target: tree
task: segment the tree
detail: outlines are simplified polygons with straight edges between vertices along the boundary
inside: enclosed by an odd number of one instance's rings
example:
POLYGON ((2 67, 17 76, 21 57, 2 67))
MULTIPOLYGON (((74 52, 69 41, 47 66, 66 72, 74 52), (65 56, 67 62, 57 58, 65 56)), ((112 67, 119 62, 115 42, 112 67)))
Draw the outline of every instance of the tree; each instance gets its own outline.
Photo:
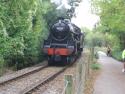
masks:
POLYGON ((92 9, 93 13, 98 14, 96 15, 100 16, 100 24, 98 25, 98 29, 99 28, 101 32, 103 32, 107 33, 108 36, 106 37, 109 37, 111 42, 110 42, 113 48, 112 47, 113 51, 117 51, 117 54, 118 52, 120 57, 121 52, 120 54, 119 52, 125 48, 125 35, 124 37, 125 31, 125 10, 124 12, 125 6, 125 2, 122 0, 92 0, 92 9))
POLYGON ((52 17, 56 18, 57 16, 56 17, 55 7, 51 4, 49 0, 11 0, 7 1, 1 0, 0 3, 0 48, 1 46, 0 53, 0 58, 5 59, 1 61, 3 61, 9 64, 10 65, 14 65, 18 63, 19 68, 30 65, 34 64, 34 63, 39 61, 42 57, 41 56, 41 45, 43 41, 43 39, 47 37, 48 33, 48 24, 50 20, 49 17, 51 15, 51 19, 52 17), (53 11, 55 12, 52 12, 53 11))

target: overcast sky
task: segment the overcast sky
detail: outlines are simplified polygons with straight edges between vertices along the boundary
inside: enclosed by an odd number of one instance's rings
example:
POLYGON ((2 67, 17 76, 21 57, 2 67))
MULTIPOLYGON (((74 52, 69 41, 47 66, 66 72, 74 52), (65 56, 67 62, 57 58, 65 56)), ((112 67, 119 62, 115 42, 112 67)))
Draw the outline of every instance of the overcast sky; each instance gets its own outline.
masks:
POLYGON ((99 17, 91 13, 91 5, 89 1, 90 0, 83 0, 81 4, 80 5, 76 10, 77 17, 72 19, 73 23, 74 23, 79 26, 82 27, 86 27, 90 29, 92 29, 97 22, 99 21, 99 17))

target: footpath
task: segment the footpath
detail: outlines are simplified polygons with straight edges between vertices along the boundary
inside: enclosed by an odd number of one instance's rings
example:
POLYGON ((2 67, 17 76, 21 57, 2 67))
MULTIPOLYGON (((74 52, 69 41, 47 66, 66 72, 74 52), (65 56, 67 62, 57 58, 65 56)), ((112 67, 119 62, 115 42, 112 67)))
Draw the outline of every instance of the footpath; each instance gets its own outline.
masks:
POLYGON ((123 67, 122 63, 110 57, 107 57, 105 53, 101 52, 99 52, 99 59, 98 61, 101 65, 101 72, 97 78, 96 79, 94 86, 94 93, 92 94, 125 94, 125 73, 122 73, 122 69, 123 67))

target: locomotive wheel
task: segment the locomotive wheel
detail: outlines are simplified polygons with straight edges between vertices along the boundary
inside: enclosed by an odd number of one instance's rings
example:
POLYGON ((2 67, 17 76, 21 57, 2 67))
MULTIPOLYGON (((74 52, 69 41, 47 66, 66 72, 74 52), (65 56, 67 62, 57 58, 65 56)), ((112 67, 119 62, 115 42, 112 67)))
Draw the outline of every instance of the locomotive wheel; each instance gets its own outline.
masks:
POLYGON ((74 60, 73 56, 70 56, 66 57, 66 63, 65 61, 66 65, 68 65, 74 62, 74 60))
POLYGON ((66 57, 62 57, 61 64, 61 65, 66 66, 64 65, 68 65, 69 61, 68 63, 68 58, 66 57))
POLYGON ((53 61, 49 56, 48 58, 48 65, 51 66, 53 65, 53 61))
POLYGON ((69 64, 71 63, 71 57, 67 56, 69 57, 66 57, 66 63, 69 64))

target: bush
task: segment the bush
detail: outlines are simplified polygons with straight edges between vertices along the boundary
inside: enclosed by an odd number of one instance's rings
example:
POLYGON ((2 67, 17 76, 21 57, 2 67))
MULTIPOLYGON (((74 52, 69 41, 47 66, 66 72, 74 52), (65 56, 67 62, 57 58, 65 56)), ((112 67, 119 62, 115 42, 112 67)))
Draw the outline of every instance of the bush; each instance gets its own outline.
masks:
MULTIPOLYGON (((0 1, 0 13, 1 11, 0 18, 0 44, 0 53, 2 56, 0 64, 2 65, 3 61, 10 67, 16 66, 16 69, 20 69, 34 64, 40 60, 42 60, 41 49, 41 45, 43 41, 43 39, 47 37, 48 32, 48 28, 47 19, 43 16, 46 15, 51 16, 50 11, 52 11, 52 9, 55 9, 48 0, 47 1, 45 0, 41 2, 41 0, 20 0, 16 1, 16 0, 14 1, 7 1, 9 2, 0 1)), ((56 15, 54 16, 55 18, 56 16, 56 15)), ((53 14, 54 15, 54 11, 53 14)))
POLYGON ((99 70, 101 66, 100 64, 96 63, 91 65, 91 69, 95 70, 99 70))
POLYGON ((86 35, 85 41, 86 45, 86 46, 91 47, 99 46, 100 47, 104 45, 105 43, 105 41, 104 34, 99 32, 88 32, 86 35))
POLYGON ((114 50, 112 52, 112 57, 120 61, 122 60, 122 51, 114 50))
POLYGON ((0 54, 0 77, 3 73, 5 68, 5 63, 3 58, 0 54))

